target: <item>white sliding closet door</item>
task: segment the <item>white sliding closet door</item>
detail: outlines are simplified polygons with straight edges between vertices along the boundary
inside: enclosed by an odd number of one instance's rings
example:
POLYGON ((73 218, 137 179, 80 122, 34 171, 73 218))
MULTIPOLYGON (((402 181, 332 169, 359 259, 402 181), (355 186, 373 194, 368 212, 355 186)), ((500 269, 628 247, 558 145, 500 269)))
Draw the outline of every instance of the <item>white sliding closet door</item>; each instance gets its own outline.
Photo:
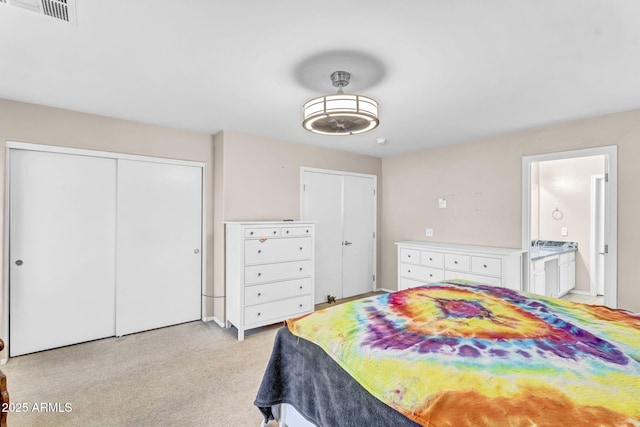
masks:
POLYGON ((194 320, 201 318, 201 259, 202 171, 200 167, 126 160, 118 160, 117 219, 117 249, 116 336, 194 320))
POLYGON ((10 355, 14 356, 114 335, 115 248, 116 207, 115 200, 116 161, 112 159, 20 150, 12 150, 10 158, 9 269, 10 291, 10 355))

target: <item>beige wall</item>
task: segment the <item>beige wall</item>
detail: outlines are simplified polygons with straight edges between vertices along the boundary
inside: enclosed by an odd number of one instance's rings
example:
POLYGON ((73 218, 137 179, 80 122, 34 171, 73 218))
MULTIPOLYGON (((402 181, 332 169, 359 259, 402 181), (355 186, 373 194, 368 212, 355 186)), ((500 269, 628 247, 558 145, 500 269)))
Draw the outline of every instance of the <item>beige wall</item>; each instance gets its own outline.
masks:
MULTIPOLYGON (((218 255, 214 259, 215 282, 214 294, 221 301, 224 294, 224 258, 220 255, 224 246, 224 230, 222 221, 243 220, 263 220, 300 219, 300 166, 370 174, 378 176, 378 191, 381 191, 381 159, 367 156, 318 147, 279 141, 230 131, 225 131, 215 137, 216 149, 216 168, 220 168, 222 176, 222 188, 215 187, 222 195, 216 198, 216 202, 221 204, 215 208, 222 210, 220 220, 216 219, 214 231, 214 246, 218 255)), ((224 306, 220 303, 215 304, 215 317, 221 321, 225 318, 220 311, 224 306)), ((378 219, 378 236, 381 230, 381 218, 379 214, 378 219)), ((378 198, 379 210, 382 198, 378 198)))
MULTIPOLYGON (((640 212, 640 193, 636 188, 640 182, 640 110, 580 121, 478 141, 382 159, 225 131, 215 136, 138 123, 0 99, 0 139, 206 162, 208 201, 207 210, 207 249, 206 306, 205 315, 224 321, 224 220, 299 219, 299 175, 301 166, 374 174, 378 176, 378 257, 379 287, 396 289, 396 264, 395 241, 409 239, 521 247, 521 162, 522 156, 608 145, 619 145, 618 173, 619 277, 618 306, 640 312, 640 287, 637 283, 640 267, 636 259, 636 242, 640 240, 640 228, 636 225, 640 212), (438 209, 436 200, 445 197, 449 206, 445 209, 438 209), (423 235, 426 227, 434 228, 435 236, 428 239, 423 235)), ((0 175, 0 184, 4 190, 4 170, 0 175)))
MULTIPOLYGON (((206 186, 210 195, 213 187, 213 138, 206 134, 182 131, 165 127, 144 124, 71 111, 0 99, 0 141, 13 141, 133 154, 205 162, 206 186)), ((207 227, 206 243, 208 248, 212 247, 213 239, 213 197, 208 197, 206 213, 207 227)), ((0 187, 4 193, 5 163, 5 149, 0 151, 0 187)), ((205 282, 207 293, 213 294, 213 271, 208 267, 205 282)), ((213 262, 213 251, 209 250, 205 261, 209 267, 213 262)), ((3 248, 0 247, 0 260, 4 261, 3 248)), ((4 313, 1 314, 0 323, 4 318, 4 313)), ((4 208, 0 215, 4 217, 4 208)))
MULTIPOLYGON (((605 156, 594 156, 538 162, 539 174, 539 212, 537 216, 539 221, 539 232, 537 236, 540 240, 567 241, 578 242, 578 250, 576 258, 576 290, 590 292, 590 281, 591 195, 591 175, 604 174, 605 156), (551 214, 557 207, 562 213, 562 218, 556 219, 551 214), (561 227, 567 227, 567 236, 562 236, 561 227)), ((534 240, 537 235, 532 234, 534 240)))
POLYGON ((382 287, 396 289, 396 255, 394 242, 408 239, 515 247, 521 248, 521 165, 523 156, 611 145, 618 145, 618 307, 640 312, 640 294, 638 253, 640 206, 640 166, 640 109, 627 112, 579 121, 492 138, 470 143, 438 148, 410 154, 384 158, 382 166, 383 181, 382 196, 382 287), (438 209, 437 200, 440 196, 448 199, 448 209, 438 209), (426 239, 424 227, 434 227, 434 237, 426 239))

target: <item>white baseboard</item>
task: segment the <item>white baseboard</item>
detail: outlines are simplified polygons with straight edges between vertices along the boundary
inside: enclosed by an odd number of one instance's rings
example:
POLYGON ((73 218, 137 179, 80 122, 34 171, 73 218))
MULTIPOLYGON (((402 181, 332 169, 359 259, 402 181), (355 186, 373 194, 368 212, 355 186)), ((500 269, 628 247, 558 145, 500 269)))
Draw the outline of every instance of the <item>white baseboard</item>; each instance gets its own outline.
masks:
POLYGON ((389 293, 395 292, 395 291, 384 288, 378 288, 377 291, 381 291, 389 293))
POLYGON ((586 291, 574 290, 570 290, 568 293, 574 294, 587 296, 591 296, 590 292, 586 291))
POLYGON ((226 327, 224 322, 222 322, 214 316, 210 316, 212 317, 208 317, 202 318, 203 323, 204 322, 208 322, 213 321, 221 327, 225 328, 226 327))

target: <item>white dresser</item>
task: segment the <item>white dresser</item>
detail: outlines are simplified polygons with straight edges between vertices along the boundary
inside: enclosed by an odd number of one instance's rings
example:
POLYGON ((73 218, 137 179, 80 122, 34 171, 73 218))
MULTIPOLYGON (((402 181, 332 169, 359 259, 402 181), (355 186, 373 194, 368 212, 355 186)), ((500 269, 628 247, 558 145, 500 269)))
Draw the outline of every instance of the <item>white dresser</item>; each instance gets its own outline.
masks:
POLYGON ((523 257, 524 250, 520 249, 415 241, 404 241, 396 243, 398 250, 398 290, 410 288, 424 284, 444 280, 459 279, 470 280, 495 286, 499 286, 522 291, 523 257))
POLYGON ((245 330, 279 322, 289 318, 312 312, 314 308, 314 270, 315 224, 310 222, 288 221, 271 221, 269 222, 226 222, 226 323, 228 328, 232 323, 238 330, 238 340, 243 340, 245 330))

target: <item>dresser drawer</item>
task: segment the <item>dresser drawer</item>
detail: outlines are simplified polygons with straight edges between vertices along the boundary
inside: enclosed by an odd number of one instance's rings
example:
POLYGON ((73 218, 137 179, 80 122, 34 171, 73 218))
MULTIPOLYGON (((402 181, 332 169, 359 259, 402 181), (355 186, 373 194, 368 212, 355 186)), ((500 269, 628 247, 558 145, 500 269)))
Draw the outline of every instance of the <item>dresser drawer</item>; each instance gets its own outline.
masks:
POLYGON ((276 227, 272 228, 249 228, 245 229, 245 237, 248 238, 272 237, 280 236, 280 227, 276 227))
POLYGON ((407 278, 422 282, 423 283, 429 283, 439 281, 443 279, 443 271, 440 269, 436 269, 428 267, 406 264, 401 264, 401 276, 407 278))
POLYGON ((281 231, 281 235, 286 237, 287 236, 310 236, 311 234, 311 227, 305 226, 307 227, 282 227, 281 231))
POLYGON ((472 256, 471 261, 471 272, 474 273, 480 274, 500 277, 502 272, 501 259, 499 258, 486 257, 472 256))
POLYGON ((412 249, 406 249, 404 248, 400 250, 400 258, 401 262, 409 263, 414 264, 419 264, 420 262, 420 251, 412 249))
POLYGON ((420 262, 421 264, 429 267, 438 268, 442 268, 443 262, 444 254, 440 252, 422 251, 421 253, 420 262))
POLYGON ((310 276, 312 271, 312 260, 288 262, 251 266, 245 267, 245 285, 253 284, 305 277, 310 276))
POLYGON ((244 312, 244 321, 245 325, 249 326, 256 323, 263 323, 265 324, 274 319, 284 319, 309 312, 313 311, 312 298, 311 294, 304 296, 281 300, 268 303, 245 307, 244 312))
POLYGON ((445 280, 449 280, 458 279, 467 280, 484 284, 495 286, 502 286, 502 282, 500 278, 494 277, 476 275, 468 273, 463 272, 449 271, 445 271, 445 280))
POLYGON ((310 259, 312 251, 311 242, 311 237, 295 237, 293 238, 269 238, 253 239, 245 241, 245 264, 256 264, 295 260, 310 259))
POLYGON ((398 290, 403 290, 417 287, 422 285, 426 283, 423 282, 405 278, 401 278, 399 283, 398 290))
POLYGON ((470 271, 470 255, 452 254, 446 253, 444 256, 444 261, 445 269, 448 269, 462 271, 470 271))
POLYGON ((252 305, 265 303, 282 299, 292 297, 310 294, 311 290, 311 278, 300 279, 250 286, 245 287, 245 305, 252 305))

